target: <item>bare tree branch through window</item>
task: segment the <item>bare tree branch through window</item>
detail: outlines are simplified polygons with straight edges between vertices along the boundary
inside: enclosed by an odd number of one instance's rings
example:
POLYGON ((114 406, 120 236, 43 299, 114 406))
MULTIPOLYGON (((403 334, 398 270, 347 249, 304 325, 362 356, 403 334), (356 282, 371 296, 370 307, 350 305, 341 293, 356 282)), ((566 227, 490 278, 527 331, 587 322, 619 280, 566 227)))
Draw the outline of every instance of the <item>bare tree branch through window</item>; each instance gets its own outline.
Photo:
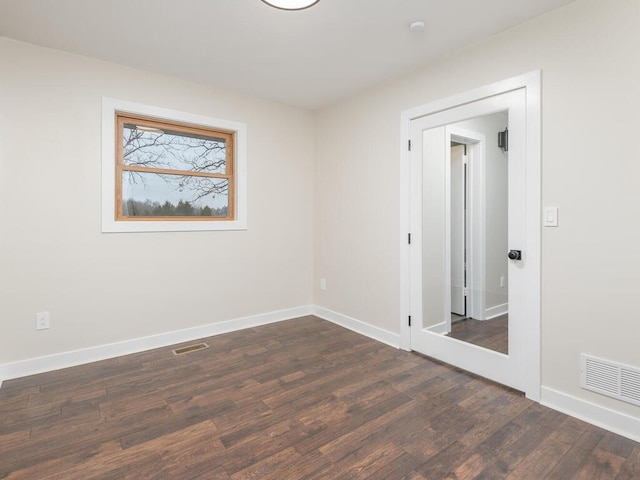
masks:
POLYGON ((118 117, 120 144, 118 167, 120 187, 120 214, 125 217, 208 217, 229 219, 233 214, 233 134, 185 125, 179 125, 122 115, 118 117))

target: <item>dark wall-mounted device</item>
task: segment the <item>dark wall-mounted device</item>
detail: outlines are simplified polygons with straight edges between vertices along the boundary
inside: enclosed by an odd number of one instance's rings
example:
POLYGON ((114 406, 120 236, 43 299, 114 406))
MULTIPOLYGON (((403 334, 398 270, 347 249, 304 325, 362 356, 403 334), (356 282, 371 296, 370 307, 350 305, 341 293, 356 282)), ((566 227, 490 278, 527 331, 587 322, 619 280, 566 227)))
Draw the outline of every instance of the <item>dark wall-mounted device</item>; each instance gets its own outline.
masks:
POLYGON ((505 152, 509 151, 508 150, 508 129, 507 127, 504 131, 500 132, 498 132, 498 146, 505 152))

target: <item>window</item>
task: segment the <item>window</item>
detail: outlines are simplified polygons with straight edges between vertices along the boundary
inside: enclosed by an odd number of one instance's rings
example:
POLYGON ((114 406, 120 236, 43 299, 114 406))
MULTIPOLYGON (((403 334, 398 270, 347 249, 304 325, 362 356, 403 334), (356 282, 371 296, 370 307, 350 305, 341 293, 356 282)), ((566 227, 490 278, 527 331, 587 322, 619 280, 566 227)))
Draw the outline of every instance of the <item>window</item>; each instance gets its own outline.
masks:
POLYGON ((176 220, 234 220, 234 199, 233 188, 235 184, 233 172, 234 161, 233 156, 234 133, 159 121, 116 112, 116 220, 128 220, 156 218, 176 220))
POLYGON ((244 145, 246 128, 243 124, 108 99, 103 99, 103 232, 153 231, 225 230, 246 228, 246 182, 244 145))

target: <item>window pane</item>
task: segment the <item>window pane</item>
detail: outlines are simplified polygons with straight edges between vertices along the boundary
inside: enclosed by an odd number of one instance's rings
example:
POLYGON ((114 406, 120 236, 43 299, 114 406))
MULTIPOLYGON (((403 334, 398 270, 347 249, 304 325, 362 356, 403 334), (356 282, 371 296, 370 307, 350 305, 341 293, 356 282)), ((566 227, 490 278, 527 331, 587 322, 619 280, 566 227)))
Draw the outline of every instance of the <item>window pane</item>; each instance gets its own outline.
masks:
POLYGON ((184 216, 227 217, 228 207, 228 179, 147 173, 124 171, 122 178, 122 216, 184 216))
POLYGON ((226 173, 226 139, 202 135, 163 130, 126 123, 123 130, 124 164, 153 168, 176 169, 198 172, 219 173, 226 173))

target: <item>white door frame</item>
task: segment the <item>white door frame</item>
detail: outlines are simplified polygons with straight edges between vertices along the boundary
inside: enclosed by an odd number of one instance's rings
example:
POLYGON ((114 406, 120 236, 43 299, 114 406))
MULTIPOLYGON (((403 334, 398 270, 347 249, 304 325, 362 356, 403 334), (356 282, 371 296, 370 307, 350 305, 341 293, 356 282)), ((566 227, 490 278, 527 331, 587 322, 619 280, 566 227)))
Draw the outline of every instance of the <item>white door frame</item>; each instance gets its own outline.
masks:
POLYGON ((524 346, 525 368, 524 391, 527 397, 536 401, 540 401, 540 294, 541 236, 541 71, 538 70, 419 106, 402 112, 401 117, 400 251, 401 259, 400 284, 401 293, 400 318, 400 348, 411 351, 411 336, 409 324, 411 313, 410 251, 412 247, 407 240, 411 223, 410 201, 411 197, 411 177, 409 145, 411 121, 421 117, 497 95, 524 88, 526 93, 526 114, 525 211, 526 238, 524 249, 527 255, 528 266, 524 280, 526 289, 524 326, 526 342, 524 346))
MULTIPOLYGON (((446 143, 453 141, 466 145, 468 161, 467 170, 468 178, 472 179, 467 186, 467 212, 465 222, 465 238, 467 260, 466 271, 466 286, 468 290, 467 303, 467 316, 480 320, 485 320, 485 300, 483 292, 485 291, 485 264, 486 216, 484 199, 485 191, 485 161, 486 139, 484 134, 451 125, 445 127, 446 143)), ((448 203, 445 199, 445 223, 449 221, 448 203)), ((449 185, 449 179, 445 179, 445 198, 449 196, 447 189, 449 185)), ((445 170, 449 168, 450 159, 446 158, 445 170)), ((448 332, 451 328, 449 315, 448 332)), ((445 244, 445 252, 449 248, 445 244)))

